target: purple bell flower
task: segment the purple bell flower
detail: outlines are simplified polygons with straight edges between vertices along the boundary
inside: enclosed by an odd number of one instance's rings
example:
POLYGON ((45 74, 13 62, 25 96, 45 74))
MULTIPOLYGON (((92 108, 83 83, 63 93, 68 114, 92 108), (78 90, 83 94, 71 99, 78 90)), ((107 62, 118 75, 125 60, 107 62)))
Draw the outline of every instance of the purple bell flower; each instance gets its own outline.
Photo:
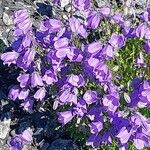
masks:
POLYGON ((28 143, 32 142, 33 138, 32 139, 33 133, 33 132, 31 128, 28 128, 24 131, 23 132, 21 135, 21 138, 23 142, 28 143))
POLYGON ((40 87, 42 88, 38 89, 34 95, 34 98, 41 101, 43 100, 46 94, 46 91, 44 87, 40 87))
POLYGON ((91 133, 94 134, 98 134, 103 128, 103 123, 100 121, 96 121, 98 122, 93 122, 89 125, 91 133))
POLYGON ((31 112, 33 107, 34 101, 35 100, 31 97, 27 97, 21 105, 24 109, 25 110, 29 112, 31 112))
POLYGON ((8 97, 12 100, 15 101, 17 99, 20 92, 20 87, 16 85, 12 87, 11 88, 9 91, 8 97))
POLYGON ((110 44, 115 48, 120 48, 124 46, 125 44, 125 38, 121 33, 120 35, 113 33, 111 36, 110 40, 109 41, 110 44))
POLYGON ((11 64, 16 64, 16 62, 19 56, 19 53, 18 53, 14 51, 10 52, 7 52, 2 54, 1 56, 1 60, 5 61, 2 63, 4 64, 8 64, 8 66, 11 64))
POLYGON ((44 85, 42 79, 42 78, 38 72, 33 72, 31 76, 31 87, 42 86, 44 85))
POLYGON ((17 26, 16 30, 17 29, 18 29, 19 27, 20 31, 21 29, 24 34, 28 33, 31 29, 32 25, 32 22, 27 11, 28 10, 23 9, 25 10, 20 10, 15 12, 15 17, 14 22, 17 26))
POLYGON ((100 17, 96 11, 89 11, 87 15, 86 26, 87 28, 92 29, 97 29, 97 28, 99 25, 100 21, 100 17))
POLYGON ((85 100, 81 99, 81 101, 80 99, 76 106, 75 108, 74 106, 74 114, 75 114, 80 118, 82 118, 87 112, 87 108, 85 100))
POLYGON ((131 136, 131 132, 130 132, 125 128, 127 127, 122 127, 116 137, 119 138, 119 139, 122 144, 126 144, 131 136))
POLYGON ((58 81, 57 76, 55 72, 50 70, 47 70, 45 73, 45 74, 42 79, 44 80, 42 81, 45 81, 47 85, 51 85, 58 81))
POLYGON ((23 100, 24 100, 28 97, 29 93, 29 89, 22 89, 19 94, 18 97, 18 99, 23 100))
POLYGON ((97 100, 97 92, 95 91, 87 90, 83 96, 83 98, 86 102, 86 103, 90 105, 91 104, 96 102, 97 100))
POLYGON ((106 6, 104 6, 100 8, 99 11, 101 15, 105 17, 109 17, 111 12, 111 8, 106 6))
POLYGON ((77 75, 72 74, 72 76, 71 74, 69 78, 68 76, 68 83, 69 83, 74 86, 76 87, 80 87, 84 85, 85 83, 85 81, 82 75, 81 74, 77 75))
POLYGON ((28 74, 21 74, 17 77, 17 81, 20 82, 20 87, 23 88, 29 85, 30 81, 30 75, 28 74))
POLYGON ((72 47, 70 50, 70 53, 67 53, 67 57, 69 58, 71 62, 81 62, 83 60, 83 56, 80 49, 72 47))
POLYGON ((88 146, 92 146, 94 148, 100 147, 101 140, 101 136, 93 134, 92 133, 86 142, 87 147, 88 146))
POLYGON ((69 19, 69 24, 72 32, 76 34, 78 34, 83 37, 86 38, 87 37, 87 33, 84 26, 83 26, 77 18, 73 17, 69 19))
POLYGON ((81 10, 85 10, 90 8, 90 0, 73 0, 73 4, 75 8, 81 10))
POLYGON ((89 44, 85 50, 90 54, 97 54, 102 48, 102 44, 99 42, 94 42, 90 44, 89 44))
POLYGON ((145 34, 146 34, 147 28, 145 24, 141 24, 136 28, 136 32, 135 30, 136 34, 136 36, 142 38, 144 38, 145 34))
POLYGON ((58 121, 63 125, 67 124, 69 122, 73 119, 74 115, 73 115, 72 111, 66 111, 64 112, 59 112, 58 115, 58 121))

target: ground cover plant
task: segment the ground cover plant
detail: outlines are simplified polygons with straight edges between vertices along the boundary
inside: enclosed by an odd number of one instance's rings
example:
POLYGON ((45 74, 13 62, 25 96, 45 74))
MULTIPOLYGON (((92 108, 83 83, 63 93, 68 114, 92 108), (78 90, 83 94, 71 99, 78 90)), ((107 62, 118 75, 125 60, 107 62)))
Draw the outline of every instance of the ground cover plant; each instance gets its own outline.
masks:
MULTIPOLYGON (((54 0, 52 3, 53 14, 45 14, 43 10, 36 24, 36 18, 31 15, 28 9, 20 9, 14 12, 13 17, 13 26, 12 30, 13 38, 9 46, 1 56, 2 64, 16 69, 18 73, 15 83, 9 87, 8 98, 18 104, 21 110, 31 114, 38 109, 46 109, 51 110, 52 115, 57 118, 60 125, 55 129, 64 128, 77 143, 84 149, 118 149, 122 150, 135 149, 149 149, 150 145, 150 51, 150 29, 149 25, 150 19, 150 8, 149 4, 141 14, 130 14, 126 3, 123 8, 118 8, 107 6, 100 6, 96 1, 84 0, 54 0)), ((23 149, 23 145, 27 143, 34 144, 34 131, 30 126, 19 133, 12 136, 9 142, 10 149, 15 150, 23 149)))

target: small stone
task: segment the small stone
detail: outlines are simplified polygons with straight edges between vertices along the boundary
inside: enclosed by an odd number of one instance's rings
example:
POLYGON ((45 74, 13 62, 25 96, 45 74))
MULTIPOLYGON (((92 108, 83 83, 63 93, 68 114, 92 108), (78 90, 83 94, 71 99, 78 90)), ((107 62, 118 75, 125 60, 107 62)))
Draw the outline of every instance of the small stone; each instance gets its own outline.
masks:
POLYGON ((0 146, 0 150, 9 150, 10 149, 8 145, 6 144, 4 145, 1 147, 0 146))
POLYGON ((11 121, 10 117, 10 113, 5 113, 7 114, 3 114, 5 115, 1 117, 4 117, 3 121, 0 121, 0 139, 5 139, 7 136, 10 130, 10 125, 11 121))
POLYGON ((3 22, 6 23, 4 24, 8 26, 13 24, 13 22, 11 18, 7 13, 3 12, 3 22))

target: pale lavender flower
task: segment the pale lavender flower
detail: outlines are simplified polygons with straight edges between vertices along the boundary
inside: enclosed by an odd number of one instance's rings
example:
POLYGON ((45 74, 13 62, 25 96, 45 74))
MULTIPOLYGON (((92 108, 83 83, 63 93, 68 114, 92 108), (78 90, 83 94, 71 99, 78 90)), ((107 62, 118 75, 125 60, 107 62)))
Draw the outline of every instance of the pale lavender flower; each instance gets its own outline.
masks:
POLYGON ((73 119, 74 115, 73 115, 72 111, 65 111, 63 112, 59 112, 58 115, 58 121, 63 125, 67 124, 69 122, 73 119))
POLYGON ((77 75, 72 74, 72 76, 71 74, 68 78, 68 83, 69 83, 74 86, 77 87, 83 86, 85 83, 85 81, 82 75, 81 74, 77 75))
POLYGON ((98 122, 93 122, 89 124, 90 130, 91 133, 94 134, 98 134, 103 128, 103 123, 100 121, 96 121, 98 122))
POLYGON ((34 95, 34 98, 41 101, 43 100, 46 94, 46 91, 44 87, 40 87, 42 88, 38 89, 34 95))
POLYGON ((123 35, 121 33, 120 35, 113 33, 111 36, 111 37, 109 41, 110 44, 115 48, 120 48, 124 46, 125 44, 125 39, 123 35))
POLYGON ((11 87, 9 91, 8 97, 12 100, 15 101, 17 99, 20 92, 20 87, 16 85, 12 87, 11 87))
POLYGON ((87 33, 84 26, 83 26, 77 18, 73 17, 69 19, 69 24, 72 32, 76 34, 78 34, 85 38, 87 37, 87 33))
POLYGON ((104 6, 100 8, 99 11, 101 15, 105 17, 109 17, 109 16, 111 12, 111 8, 106 6, 104 6))
POLYGON ((42 79, 41 75, 37 72, 33 72, 31 76, 31 87, 42 86, 44 85, 42 79))
POLYGON ((73 0, 73 6, 77 9, 81 10, 85 10, 90 8, 90 0, 73 0))
POLYGON ((87 15, 86 23, 86 27, 92 29, 96 29, 99 25, 100 21, 100 17, 96 11, 89 11, 87 15))
POLYGON ((88 90, 84 93, 83 98, 85 100, 87 104, 91 104, 96 102, 97 100, 97 92, 95 91, 88 90))
POLYGON ((19 56, 19 53, 18 53, 14 51, 10 52, 7 52, 2 54, 1 56, 1 60, 3 60, 3 64, 8 64, 8 66, 11 64, 16 64, 16 62, 19 56))
POLYGON ((29 89, 22 89, 19 94, 18 97, 18 99, 23 100, 24 100, 28 97, 29 93, 29 89))
POLYGON ((23 88, 29 85, 30 81, 30 75, 28 74, 21 74, 17 77, 17 81, 20 82, 20 87, 23 88))

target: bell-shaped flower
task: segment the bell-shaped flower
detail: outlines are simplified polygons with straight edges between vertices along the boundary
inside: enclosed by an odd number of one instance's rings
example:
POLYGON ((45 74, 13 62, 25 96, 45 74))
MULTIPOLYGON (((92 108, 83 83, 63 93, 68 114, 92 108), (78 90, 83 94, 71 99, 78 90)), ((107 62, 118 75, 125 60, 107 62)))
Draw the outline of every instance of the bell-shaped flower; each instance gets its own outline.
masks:
POLYGON ((67 124, 69 122, 73 119, 74 115, 72 111, 70 109, 69 111, 59 112, 58 115, 58 121, 63 125, 67 124))
POLYGON ((79 87, 83 86, 85 83, 85 81, 82 75, 81 74, 77 75, 72 74, 72 75, 69 76, 67 82, 68 80, 68 84, 69 82, 72 86, 79 87))
POLYGON ((8 97, 12 100, 15 101, 17 99, 20 92, 20 87, 16 85, 12 87, 11 87, 9 91, 8 97))
POLYGON ((38 89, 34 95, 34 98, 41 101, 43 100, 46 94, 46 91, 44 87, 40 87, 42 88, 38 89))
POLYGON ((31 76, 31 87, 43 86, 44 85, 42 79, 41 75, 37 72, 33 72, 31 76))
POLYGON ((19 53, 18 53, 14 51, 10 52, 7 52, 2 54, 1 56, 1 60, 3 60, 3 64, 8 64, 8 65, 12 64, 16 64, 16 62, 19 56, 19 53))
POLYGON ((21 74, 17 77, 17 81, 20 82, 20 87, 23 88, 27 86, 28 84, 29 86, 30 80, 30 75, 28 74, 21 74))
POLYGON ((96 91, 88 90, 84 93, 83 98, 86 102, 88 105, 89 105, 96 102, 97 100, 97 92, 96 91))

